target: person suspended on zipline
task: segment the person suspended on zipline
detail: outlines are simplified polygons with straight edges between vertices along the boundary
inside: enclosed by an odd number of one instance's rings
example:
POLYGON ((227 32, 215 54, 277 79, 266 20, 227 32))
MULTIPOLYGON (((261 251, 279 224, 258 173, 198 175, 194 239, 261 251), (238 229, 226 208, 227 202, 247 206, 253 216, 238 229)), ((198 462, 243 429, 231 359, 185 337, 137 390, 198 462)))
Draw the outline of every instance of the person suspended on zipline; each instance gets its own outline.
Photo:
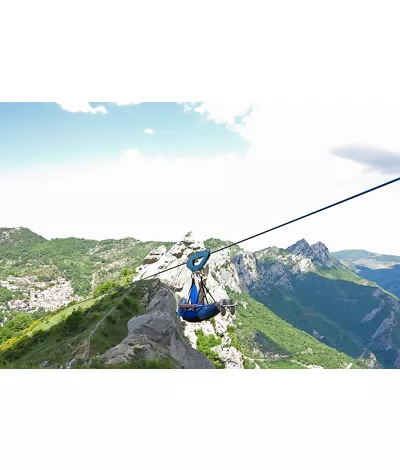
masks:
POLYGON ((230 299, 223 299, 220 301, 212 303, 208 305, 202 304, 194 304, 188 303, 187 299, 182 298, 178 305, 178 315, 182 317, 183 320, 190 322, 199 322, 212 319, 220 313, 224 316, 226 313, 226 309, 227 305, 231 310, 235 308, 234 307, 230 299))
POLYGON ((200 291, 198 290, 193 277, 189 295, 189 299, 183 298, 179 301, 177 313, 184 320, 190 322, 199 322, 212 319, 220 313, 224 317, 226 313, 226 308, 229 308, 234 315, 235 312, 235 307, 231 299, 222 299, 219 301, 215 301, 209 304, 204 302, 206 296, 205 291, 206 289, 202 277, 200 281, 200 291))
POLYGON ((211 319, 220 313, 224 316, 226 313, 226 308, 229 308, 233 315, 235 312, 235 306, 230 299, 222 299, 217 302, 212 296, 205 285, 204 278, 203 269, 211 253, 208 248, 203 251, 190 255, 187 262, 187 266, 192 272, 192 281, 188 296, 188 299, 182 298, 178 304, 177 314, 184 320, 190 322, 199 322, 211 319), (199 289, 196 287, 195 276, 199 276, 199 289), (210 303, 207 298, 207 293, 214 302, 210 303), (201 259, 201 263, 195 264, 199 259, 201 259))

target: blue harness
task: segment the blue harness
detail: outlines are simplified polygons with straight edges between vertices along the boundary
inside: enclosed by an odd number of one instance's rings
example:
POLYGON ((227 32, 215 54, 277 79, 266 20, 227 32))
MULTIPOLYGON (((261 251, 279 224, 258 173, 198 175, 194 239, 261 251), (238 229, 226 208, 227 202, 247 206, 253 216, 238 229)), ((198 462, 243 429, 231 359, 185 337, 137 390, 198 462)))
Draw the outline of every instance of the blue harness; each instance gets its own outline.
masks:
MULTIPOLYGON (((208 307, 208 305, 198 304, 200 295, 195 282, 195 273, 201 271, 211 255, 209 248, 202 251, 191 255, 190 255, 187 262, 187 266, 192 272, 192 282, 188 296, 189 302, 182 298, 179 303, 177 312, 185 321, 192 322, 202 322, 204 319, 199 318, 198 314, 204 307, 208 307), (183 303, 188 303, 199 306, 194 309, 181 309, 180 306, 183 303), (200 258, 201 260, 199 263, 195 264, 200 258)), ((202 280, 200 280, 200 289, 202 289, 206 299, 206 291, 213 298, 206 288, 202 280)))
POLYGON ((180 304, 185 303, 196 304, 200 306, 195 309, 181 309, 178 304, 178 315, 182 317, 185 321, 192 322, 200 322, 202 321, 198 316, 198 312, 205 306, 202 304, 198 304, 199 297, 199 293, 196 285, 193 278, 188 298, 190 299, 187 303, 185 299, 180 300, 180 304))

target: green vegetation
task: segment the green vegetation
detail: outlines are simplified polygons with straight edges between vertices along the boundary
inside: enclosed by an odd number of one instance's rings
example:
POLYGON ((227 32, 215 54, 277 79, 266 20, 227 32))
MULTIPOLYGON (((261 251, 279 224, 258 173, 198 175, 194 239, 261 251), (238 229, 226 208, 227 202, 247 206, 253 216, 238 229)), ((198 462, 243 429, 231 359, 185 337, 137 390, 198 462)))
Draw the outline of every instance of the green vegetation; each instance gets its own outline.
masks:
POLYGON ((284 360, 266 361, 258 360, 257 363, 261 369, 306 369, 306 366, 303 365, 296 362, 292 360, 284 360))
POLYGON ((243 357, 243 365, 244 369, 255 369, 256 367, 255 363, 252 361, 251 361, 245 357, 243 357))
MULTIPOLYGON (((390 315, 391 309, 389 302, 384 305, 369 322, 362 322, 365 315, 380 306, 381 299, 374 297, 375 288, 341 280, 334 280, 322 277, 314 273, 307 273, 302 275, 301 279, 294 277, 290 279, 294 290, 288 291, 276 286, 271 286, 267 289, 259 285, 252 289, 251 295, 273 311, 278 312, 279 316, 297 328, 312 334, 315 329, 323 338, 323 342, 355 358, 361 355, 372 336, 384 319, 390 315)), ((384 352, 376 352, 383 358, 384 352)))
POLYGON ((128 283, 132 282, 132 279, 137 272, 136 268, 134 269, 123 269, 122 273, 123 281, 124 284, 128 284, 128 283))
POLYGON ((0 228, 0 253, 6 252, 9 247, 23 247, 23 249, 31 247, 45 241, 47 240, 28 229, 23 227, 15 229, 16 228, 6 228, 2 227, 4 228, 0 228), (7 235, 3 234, 6 233, 7 235))
POLYGON ((114 365, 107 364, 98 357, 95 357, 87 364, 83 362, 79 362, 71 368, 75 369, 173 369, 178 368, 177 364, 170 358, 139 359, 134 360, 130 362, 114 365))
POLYGON ((91 339, 91 355, 102 354, 115 345, 119 344, 128 334, 127 324, 129 320, 138 314, 143 312, 143 306, 140 301, 142 294, 141 288, 137 289, 135 284, 134 287, 125 289, 124 293, 116 292, 104 298, 97 307, 97 311, 105 314, 105 320, 99 327, 91 339))
POLYGON ((206 355, 214 365, 217 368, 224 368, 224 366, 220 359, 218 354, 214 351, 212 351, 212 348, 221 344, 221 339, 216 337, 215 335, 205 335, 201 329, 196 331, 197 340, 196 345, 196 349, 206 355))
MULTIPOLYGON (((314 271, 294 274, 290 271, 291 263, 286 265, 286 276, 292 287, 286 288, 278 283, 273 283, 263 277, 251 286, 250 295, 293 326, 314 336, 321 342, 342 352, 353 358, 360 358, 365 351, 371 350, 376 356, 381 365, 391 368, 395 366, 396 359, 394 352, 396 347, 386 352, 379 339, 372 341, 372 337, 384 320, 390 316, 394 305, 398 300, 395 295, 400 292, 399 270, 397 274, 393 270, 372 270, 363 266, 341 265, 337 263, 333 266, 314 266, 314 271), (381 286, 382 294, 378 299, 376 295, 377 283, 381 286), (377 273, 382 271, 382 277, 377 273)), ((394 261, 394 257, 387 255, 378 255, 361 250, 351 250, 333 254, 335 258, 352 260, 361 259, 373 262, 377 260, 394 261)), ((285 249, 272 249, 258 251, 258 260, 267 268, 279 258, 285 266, 285 249)), ((393 345, 400 344, 400 328, 397 321, 392 330, 393 345)))
POLYGON ((245 355, 256 360, 258 365, 262 368, 297 368, 309 365, 315 365, 327 368, 343 368, 351 362, 355 368, 363 367, 363 362, 351 358, 320 342, 316 339, 303 331, 299 330, 280 318, 262 304, 246 294, 237 294, 230 292, 230 297, 238 304, 237 311, 237 328, 235 333, 239 344, 245 355))
POLYGON ((13 292, 6 288, 0 286, 0 304, 2 303, 6 303, 11 300, 13 299, 13 292))
POLYGON ((97 286, 93 291, 93 295, 95 298, 105 294, 115 289, 120 286, 120 284, 114 281, 110 280, 106 282, 97 286))
MULTIPOLYGON (((209 249, 212 251, 216 250, 225 246, 232 244, 234 242, 228 241, 224 241, 219 239, 213 238, 212 238, 205 240, 204 243, 205 248, 209 249)), ((238 254, 238 253, 243 250, 237 245, 236 245, 228 249, 230 253, 231 258, 238 254)))
POLYGON ((74 357, 86 357, 88 336, 104 316, 105 320, 92 337, 91 344, 91 355, 97 355, 120 343, 128 334, 127 321, 139 313, 143 312, 145 307, 142 300, 150 281, 141 281, 133 286, 123 288, 119 291, 86 302, 77 306, 75 305, 52 313, 35 321, 30 317, 32 322, 24 330, 22 323, 17 332, 0 343, 0 367, 38 367, 47 360, 52 367, 63 365, 74 357))
POLYGON ((227 328, 227 330, 228 334, 231 339, 231 345, 237 349, 238 351, 243 353, 243 350, 238 339, 237 332, 237 328, 233 326, 229 325, 227 328))
POLYGON ((8 311, 8 302, 12 300, 20 300, 25 298, 22 291, 16 290, 12 291, 8 289, 1 286, 0 287, 0 305, 4 306, 8 311))
POLYGON ((269 265, 276 261, 278 257, 282 257, 283 259, 288 258, 291 254, 291 253, 281 248, 275 248, 275 247, 268 250, 260 250, 254 253, 258 261, 263 263, 269 265))
POLYGON ((85 296, 90 293, 92 279, 97 285, 109 280, 119 280, 121 276, 121 271, 125 269, 130 272, 137 268, 150 251, 164 244, 168 249, 172 247, 173 242, 141 242, 131 238, 127 238, 120 240, 108 240, 98 241, 74 238, 46 240, 27 229, 22 229, 14 233, 7 229, 2 229, 12 234, 0 244, 0 258, 2 262, 0 266, 0 279, 5 279, 9 276, 38 276, 38 281, 48 281, 56 279, 60 275, 71 281, 72 287, 77 295, 85 296))
POLYGON ((366 281, 356 274, 349 269, 341 268, 337 266, 333 266, 335 267, 317 268, 314 273, 322 277, 333 280, 341 280, 351 282, 362 285, 366 285, 366 281))
POLYGON ((28 314, 22 313, 12 317, 6 322, 4 326, 0 326, 0 344, 13 337, 18 337, 21 333, 24 330, 30 326, 34 322, 34 318, 28 314))

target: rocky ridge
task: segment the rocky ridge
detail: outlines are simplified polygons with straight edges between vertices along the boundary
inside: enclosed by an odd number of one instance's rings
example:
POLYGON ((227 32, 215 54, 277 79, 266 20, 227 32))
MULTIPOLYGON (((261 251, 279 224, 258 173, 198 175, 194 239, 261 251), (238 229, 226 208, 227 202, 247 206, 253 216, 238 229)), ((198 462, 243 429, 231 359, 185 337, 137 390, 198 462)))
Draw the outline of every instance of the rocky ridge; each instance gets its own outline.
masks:
MULTIPOLYGON (((343 263, 333 257, 326 246, 320 242, 310 245, 303 239, 283 250, 273 247, 255 253, 257 268, 257 274, 252 275, 252 281, 245 287, 250 288, 258 285, 266 299, 270 288, 273 292, 277 288, 296 297, 297 292, 294 292, 294 282, 300 281, 304 280, 309 273, 315 273, 340 282, 347 281, 371 289, 368 294, 373 298, 379 299, 379 304, 369 310, 365 310, 361 318, 359 327, 354 326, 354 331, 366 331, 361 325, 378 321, 376 328, 365 338, 369 347, 378 352, 381 351, 395 355, 396 368, 400 366, 400 350, 399 343, 396 339, 396 328, 400 318, 400 300, 385 293, 376 283, 359 277, 354 273, 343 263)), ((346 294, 345 285, 336 288, 340 299, 344 299, 351 304, 354 295, 361 299, 364 294, 360 287, 358 294, 346 294)), ((319 333, 316 328, 310 334, 323 341, 325 336, 319 333)), ((327 303, 335 299, 327 299, 327 303)))
POLYGON ((179 317, 175 313, 176 303, 173 293, 167 286, 157 279, 152 282, 149 294, 149 303, 145 313, 132 318, 128 323, 128 336, 118 345, 110 349, 100 356, 102 360, 111 365, 117 365, 123 363, 127 363, 136 357, 151 359, 162 357, 172 358, 181 368, 188 369, 196 368, 205 369, 214 369, 213 365, 207 357, 192 347, 185 341, 182 331, 179 317))
MULTIPOLYGON (((228 331, 229 326, 234 327, 234 316, 229 312, 224 316, 219 315, 212 320, 199 323, 189 323, 182 320, 183 331, 192 346, 196 348, 197 337, 196 332, 201 329, 205 335, 213 334, 221 339, 221 344, 214 348, 226 368, 243 368, 243 361, 242 354, 233 346, 228 331)), ((142 264, 137 270, 138 274, 133 280, 138 280, 144 277, 149 276, 187 261, 188 256, 193 253, 204 249, 204 243, 196 240, 192 232, 188 232, 180 242, 175 244, 168 252, 163 246, 151 252, 145 259, 142 264)), ((235 265, 231 262, 229 252, 222 251, 212 256, 206 265, 204 272, 206 285, 212 296, 217 300, 228 296, 227 289, 237 292, 241 292, 240 281, 235 265)), ((191 284, 191 273, 185 265, 161 274, 157 277, 169 286, 174 293, 176 301, 183 297, 187 297, 191 284)))

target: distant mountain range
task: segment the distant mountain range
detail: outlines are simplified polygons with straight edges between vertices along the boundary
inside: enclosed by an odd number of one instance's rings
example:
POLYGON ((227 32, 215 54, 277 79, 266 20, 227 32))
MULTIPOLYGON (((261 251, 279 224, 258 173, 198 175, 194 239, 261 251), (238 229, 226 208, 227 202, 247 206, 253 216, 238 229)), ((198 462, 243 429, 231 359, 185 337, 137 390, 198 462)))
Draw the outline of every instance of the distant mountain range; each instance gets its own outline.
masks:
POLYGON ((378 285, 400 298, 400 256, 387 255, 374 253, 369 252, 365 250, 345 250, 332 253, 332 256, 341 261, 346 266, 361 277, 376 282, 378 285))

